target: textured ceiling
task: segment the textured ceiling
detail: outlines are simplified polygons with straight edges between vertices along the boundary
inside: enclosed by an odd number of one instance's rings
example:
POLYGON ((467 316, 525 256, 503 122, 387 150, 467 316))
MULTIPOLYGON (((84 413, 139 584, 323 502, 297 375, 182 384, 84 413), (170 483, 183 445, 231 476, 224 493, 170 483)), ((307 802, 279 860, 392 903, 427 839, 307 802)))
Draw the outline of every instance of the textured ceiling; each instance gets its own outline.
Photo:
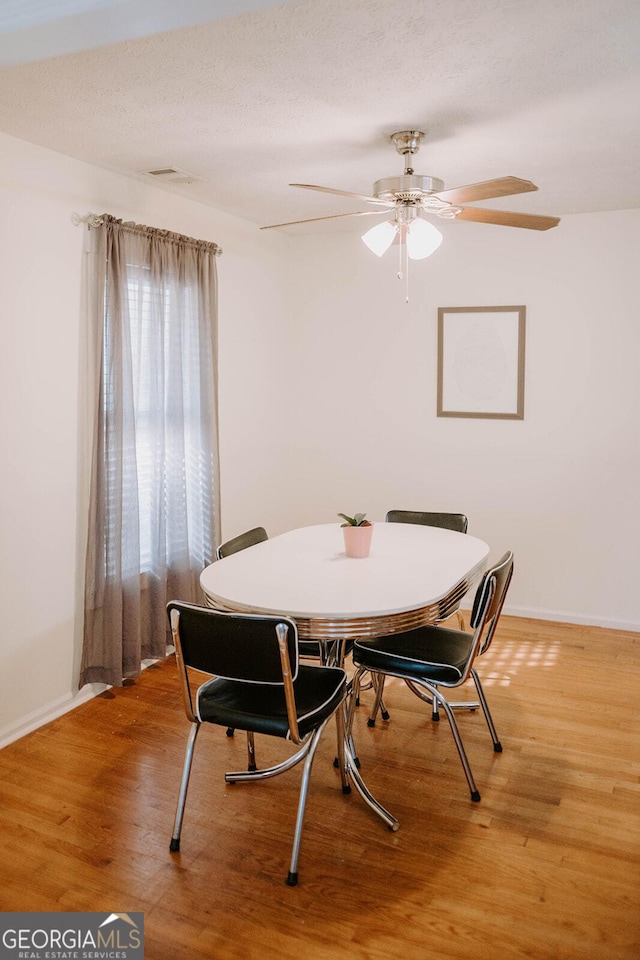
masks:
POLYGON ((43 59, 110 43, 159 33, 165 31, 275 5, 280 0, 182 0, 178 3, 174 0, 0 0, 0 67, 43 59))
MULTIPOLYGON (((367 209, 359 202, 287 187, 290 182, 314 183, 369 194, 374 180, 402 173, 402 162, 387 137, 404 127, 424 130, 428 135, 415 164, 416 172, 441 178, 450 187, 508 175, 534 180, 539 192, 483 204, 490 207, 558 215, 640 207, 640 2, 634 0, 341 0, 307 0, 282 4, 246 3, 244 13, 107 45, 17 65, 0 69, 0 131, 148 182, 147 170, 174 165, 202 179, 163 187, 260 224, 367 209)), ((333 229, 332 223, 288 230, 333 229)))

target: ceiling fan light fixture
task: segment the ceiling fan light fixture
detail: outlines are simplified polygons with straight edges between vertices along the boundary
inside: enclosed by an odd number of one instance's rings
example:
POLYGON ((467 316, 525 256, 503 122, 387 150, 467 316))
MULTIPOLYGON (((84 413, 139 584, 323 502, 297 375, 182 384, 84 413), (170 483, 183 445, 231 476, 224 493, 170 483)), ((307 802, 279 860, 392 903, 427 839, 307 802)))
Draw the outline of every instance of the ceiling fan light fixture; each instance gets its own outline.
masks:
POLYGON ((396 223, 386 220, 378 224, 362 235, 362 239, 366 246, 375 254, 380 258, 389 249, 395 238, 397 230, 396 223))
POLYGON ((436 251, 442 242, 442 235, 433 224, 422 219, 414 219, 408 226, 406 239, 407 251, 409 258, 413 260, 418 260, 427 258, 436 251))

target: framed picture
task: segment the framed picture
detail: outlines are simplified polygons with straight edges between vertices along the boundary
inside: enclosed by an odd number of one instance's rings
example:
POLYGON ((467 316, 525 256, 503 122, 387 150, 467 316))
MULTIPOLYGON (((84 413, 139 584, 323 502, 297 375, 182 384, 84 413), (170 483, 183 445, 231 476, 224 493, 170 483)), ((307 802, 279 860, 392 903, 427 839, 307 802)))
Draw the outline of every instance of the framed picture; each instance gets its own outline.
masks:
POLYGON ((438 357, 437 416, 444 417, 507 419, 524 419, 525 325, 526 306, 482 306, 478 307, 446 307, 438 309, 438 357))

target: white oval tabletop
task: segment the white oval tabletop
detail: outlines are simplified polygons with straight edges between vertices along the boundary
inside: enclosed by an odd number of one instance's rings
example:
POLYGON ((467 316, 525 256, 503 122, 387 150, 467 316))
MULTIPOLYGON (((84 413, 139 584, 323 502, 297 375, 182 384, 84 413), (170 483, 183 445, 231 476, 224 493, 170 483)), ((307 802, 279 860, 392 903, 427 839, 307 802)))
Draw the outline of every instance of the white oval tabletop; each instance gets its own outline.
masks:
POLYGON ((345 556, 341 524, 335 523, 299 528, 274 537, 211 564, 201 573, 200 582, 205 595, 216 605, 238 610, 264 613, 287 614, 295 618, 345 620, 388 616, 433 605, 463 586, 465 591, 482 574, 489 552, 488 545, 475 537, 440 528, 412 524, 377 522, 374 527, 371 551, 369 557, 354 559, 345 556))

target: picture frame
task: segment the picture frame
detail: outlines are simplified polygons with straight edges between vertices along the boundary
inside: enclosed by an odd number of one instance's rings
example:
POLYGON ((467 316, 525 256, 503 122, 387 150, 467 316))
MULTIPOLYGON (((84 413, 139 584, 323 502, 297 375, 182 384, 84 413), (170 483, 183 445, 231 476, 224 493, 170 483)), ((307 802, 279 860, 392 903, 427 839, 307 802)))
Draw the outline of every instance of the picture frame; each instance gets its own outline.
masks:
POLYGON ((526 306, 508 306, 442 307, 438 309, 437 417, 446 417, 524 420, 524 393, 526 306))

